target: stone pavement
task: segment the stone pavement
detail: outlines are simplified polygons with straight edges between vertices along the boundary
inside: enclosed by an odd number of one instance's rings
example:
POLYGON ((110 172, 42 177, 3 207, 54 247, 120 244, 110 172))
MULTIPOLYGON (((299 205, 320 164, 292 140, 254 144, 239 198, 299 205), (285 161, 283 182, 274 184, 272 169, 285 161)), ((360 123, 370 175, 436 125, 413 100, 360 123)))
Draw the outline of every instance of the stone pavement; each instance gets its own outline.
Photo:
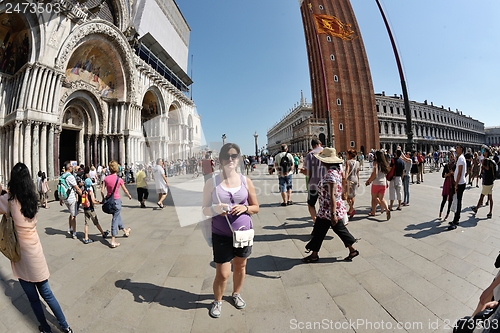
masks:
MULTIPOLYGON (((456 231, 445 231, 448 223, 435 220, 439 209, 442 179, 439 173, 425 173, 425 183, 411 185, 411 205, 393 213, 390 221, 385 221, 385 216, 367 217, 370 200, 369 191, 362 185, 356 201, 357 214, 348 226, 352 234, 360 239, 356 246, 361 254, 351 262, 341 261, 348 253, 337 237, 330 231, 319 254, 320 262, 312 264, 302 264, 301 259, 312 228, 305 201, 303 175, 294 176, 293 206, 280 207, 276 176, 264 175, 265 166, 261 166, 250 175, 259 192, 260 214, 253 216, 256 235, 252 254, 248 261, 247 274, 242 293, 247 305, 243 311, 235 309, 230 300, 232 281, 228 282, 220 319, 211 319, 208 314, 212 297, 212 284, 215 273, 211 250, 206 244, 199 227, 195 225, 180 227, 170 195, 164 211, 156 207, 153 188, 147 209, 140 209, 136 200, 124 200, 123 217, 125 225, 132 227, 131 238, 119 238, 121 247, 110 249, 91 224, 90 231, 94 243, 87 245, 67 237, 67 213, 56 203, 52 202, 48 210, 40 209, 38 230, 51 273, 50 284, 75 332, 323 332, 452 332, 446 326, 458 318, 471 313, 482 290, 490 283, 496 272, 493 264, 500 248, 500 229, 498 208, 492 219, 486 219, 487 209, 482 208, 475 219, 468 207, 477 202, 480 189, 468 188, 465 193, 461 224, 456 231)), ((8 260, 0 256, 0 332, 36 332, 36 320, 18 282, 14 280, 8 260)), ((168 179, 172 185, 187 181, 202 187, 202 177, 194 180, 187 175, 168 179)), ((110 218, 97 208, 102 227, 109 230, 110 218)), ((82 214, 77 218, 78 230, 82 232, 84 219, 82 214)), ((498 187, 494 194, 495 201, 500 202, 498 187)), ((361 179, 367 179, 369 172, 365 168, 361 179)), ((49 320, 55 327, 56 319, 50 314, 49 320)))

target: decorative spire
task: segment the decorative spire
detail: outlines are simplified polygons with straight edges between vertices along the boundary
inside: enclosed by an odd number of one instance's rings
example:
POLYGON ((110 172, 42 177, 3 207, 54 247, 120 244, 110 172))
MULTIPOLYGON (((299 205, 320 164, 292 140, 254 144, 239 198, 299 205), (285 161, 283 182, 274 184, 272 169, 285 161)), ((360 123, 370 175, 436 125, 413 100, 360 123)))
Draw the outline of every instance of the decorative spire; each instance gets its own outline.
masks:
POLYGON ((305 104, 304 95, 303 97, 303 92, 301 89, 301 96, 300 103, 301 105, 305 104))

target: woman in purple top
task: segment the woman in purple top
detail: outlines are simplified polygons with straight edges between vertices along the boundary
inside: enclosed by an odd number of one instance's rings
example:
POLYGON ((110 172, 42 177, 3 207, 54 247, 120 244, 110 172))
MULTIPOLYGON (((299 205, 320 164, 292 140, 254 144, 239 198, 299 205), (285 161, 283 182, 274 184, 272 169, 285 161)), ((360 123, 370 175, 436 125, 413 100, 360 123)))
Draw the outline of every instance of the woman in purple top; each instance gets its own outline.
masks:
POLYGON ((227 217, 233 230, 239 230, 252 229, 252 223, 250 215, 258 213, 259 207, 254 186, 251 180, 237 172, 236 169, 240 162, 240 149, 236 144, 228 143, 221 148, 219 155, 221 167, 221 173, 207 180, 204 187, 203 202, 203 213, 207 216, 212 216, 212 232, 214 261, 216 265, 216 274, 213 286, 215 300, 210 311, 210 316, 218 318, 221 314, 222 297, 229 277, 231 273, 231 261, 233 265, 233 292, 232 297, 235 307, 239 309, 244 308, 246 304, 240 296, 240 292, 245 277, 247 257, 251 254, 252 246, 237 248, 233 247, 232 232, 228 224, 227 217))

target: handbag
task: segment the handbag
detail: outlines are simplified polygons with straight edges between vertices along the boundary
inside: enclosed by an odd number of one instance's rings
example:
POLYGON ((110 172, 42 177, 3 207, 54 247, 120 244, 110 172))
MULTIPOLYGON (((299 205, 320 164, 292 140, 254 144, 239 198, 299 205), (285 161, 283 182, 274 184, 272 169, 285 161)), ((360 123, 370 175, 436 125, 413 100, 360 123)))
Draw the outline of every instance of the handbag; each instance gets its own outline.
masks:
POLYGON ((452 205, 451 205, 450 209, 452 212, 456 212, 457 210, 458 203, 457 194, 455 193, 453 197, 452 205))
MULTIPOLYGON (((254 233, 254 229, 250 229, 242 230, 243 226, 239 228, 241 229, 235 230, 233 229, 231 224, 226 213, 225 217, 229 227, 232 232, 233 238, 233 247, 238 248, 242 248, 247 246, 251 246, 253 245, 254 233)), ((221 201, 219 195, 217 192, 216 187, 215 189, 216 195, 220 205, 221 201)), ((214 179, 214 184, 216 184, 215 179, 212 175, 213 181, 214 179)))
POLYGON ((112 193, 105 197, 102 204, 102 209, 104 213, 108 214, 112 214, 116 213, 118 209, 117 210, 116 203, 114 197, 114 193, 116 189, 119 178, 117 177, 115 185, 113 189, 112 193))
POLYGON ((4 214, 0 223, 0 250, 10 261, 17 262, 21 260, 21 256, 20 247, 17 236, 17 233, 14 225, 14 221, 11 215, 10 210, 10 203, 8 203, 8 209, 7 214, 4 214))

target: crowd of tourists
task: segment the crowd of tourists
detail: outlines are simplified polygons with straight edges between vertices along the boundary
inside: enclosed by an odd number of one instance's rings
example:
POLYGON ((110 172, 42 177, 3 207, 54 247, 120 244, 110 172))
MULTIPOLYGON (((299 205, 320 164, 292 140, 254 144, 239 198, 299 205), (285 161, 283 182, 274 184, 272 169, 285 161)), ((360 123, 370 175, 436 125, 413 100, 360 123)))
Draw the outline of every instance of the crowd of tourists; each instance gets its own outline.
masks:
MULTIPOLYGON (((398 148, 392 155, 384 150, 372 150, 365 156, 353 149, 338 154, 335 148, 323 147, 319 140, 312 139, 310 151, 304 156, 290 153, 285 143, 278 154, 261 159, 242 155, 238 145, 230 143, 223 145, 216 160, 208 151, 204 158, 175 162, 164 162, 161 158, 152 163, 120 166, 116 161, 110 161, 107 166, 75 166, 66 161, 56 192, 60 205, 65 204, 69 212, 68 235, 76 240, 76 218, 81 206, 85 215, 83 243, 89 244, 88 225, 92 222, 105 240, 110 237, 110 248, 121 246, 117 239, 120 230, 125 238, 130 236, 131 228, 125 226, 120 214, 122 205, 121 195, 132 198, 125 184, 135 182, 140 208, 146 208, 145 203, 149 195, 147 180, 153 179, 158 197, 157 204, 160 210, 168 193, 168 176, 188 173, 204 175, 203 205, 202 210, 211 226, 210 238, 216 270, 213 286, 214 300, 209 311, 210 317, 219 318, 222 312, 222 298, 232 273, 232 303, 238 310, 247 306, 241 294, 245 278, 247 258, 251 255, 254 235, 252 216, 260 211, 255 188, 250 178, 246 177, 256 163, 267 163, 269 174, 277 174, 282 207, 292 206, 292 177, 300 172, 306 176, 308 212, 313 223, 311 238, 304 247, 309 254, 301 260, 305 263, 318 263, 320 250, 330 227, 348 250, 345 261, 351 261, 361 254, 355 247, 356 239, 346 227, 356 213, 355 197, 361 184, 360 175, 366 160, 369 164, 369 176, 363 185, 370 186, 371 206, 368 216, 375 216, 378 211, 390 220, 393 212, 410 205, 410 182, 418 184, 424 182, 425 164, 430 164, 434 171, 442 171, 443 183, 439 219, 443 221, 448 219, 451 210, 454 214, 448 229, 453 230, 459 226, 463 195, 466 185, 473 186, 481 181, 482 189, 476 206, 472 208, 475 213, 482 207, 484 199, 489 207, 488 217, 492 217, 493 201, 492 195, 494 179, 498 178, 499 152, 489 147, 483 147, 481 153, 468 151, 460 144, 446 152, 425 155, 420 152, 405 152, 398 148), (112 215, 110 230, 103 230, 94 207, 101 204, 104 212, 112 215), (389 188, 389 200, 384 196, 389 188), (442 213, 447 203, 447 208, 444 218, 442 213), (101 193, 98 201, 96 191, 101 193)), ((38 206, 48 208, 47 196, 50 191, 44 171, 39 171, 35 188, 31 184, 31 176, 25 164, 19 163, 13 168, 7 190, 3 190, 0 199, 0 213, 12 215, 19 239, 21 259, 12 264, 13 270, 28 298, 39 323, 41 332, 50 332, 40 301, 39 295, 47 302, 63 331, 72 332, 48 284, 48 269, 36 228, 38 206)), ((477 310, 483 309, 493 287, 489 286, 483 294, 477 310)), ((499 283, 491 283, 496 287, 499 283)))

